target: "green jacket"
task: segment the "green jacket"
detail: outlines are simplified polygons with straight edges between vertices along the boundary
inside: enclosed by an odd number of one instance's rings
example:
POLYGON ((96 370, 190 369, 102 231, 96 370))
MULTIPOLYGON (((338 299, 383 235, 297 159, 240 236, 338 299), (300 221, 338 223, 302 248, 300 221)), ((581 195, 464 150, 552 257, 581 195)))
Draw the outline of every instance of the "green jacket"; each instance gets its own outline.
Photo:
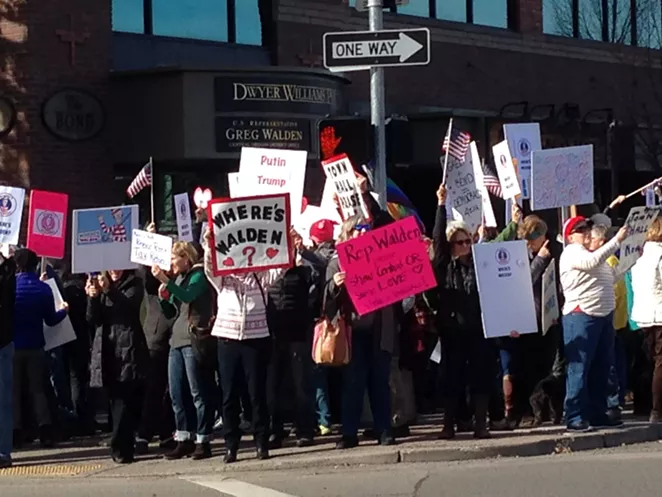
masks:
POLYGON ((498 242, 513 241, 517 239, 518 224, 514 222, 510 222, 504 229, 492 242, 498 242))

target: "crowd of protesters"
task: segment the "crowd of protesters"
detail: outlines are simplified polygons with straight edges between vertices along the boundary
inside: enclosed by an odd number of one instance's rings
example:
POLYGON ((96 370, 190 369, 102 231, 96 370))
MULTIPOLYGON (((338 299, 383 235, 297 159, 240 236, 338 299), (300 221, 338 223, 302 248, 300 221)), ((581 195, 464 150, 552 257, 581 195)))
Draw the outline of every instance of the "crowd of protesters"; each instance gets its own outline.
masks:
MULTIPOLYGON (((463 431, 472 431, 476 438, 490 438, 490 430, 513 430, 527 420, 534 427, 549 421, 576 433, 619 425, 627 394, 634 393, 635 414, 647 414, 656 423, 662 413, 662 217, 653 222, 642 256, 628 274, 620 274, 616 254, 629 229, 615 229, 606 215, 568 218, 558 238, 537 215, 524 216, 516 204, 512 210, 512 220, 499 235, 483 227, 475 234, 463 223, 447 219, 445 186, 437 191, 438 209, 428 253, 438 281, 435 289, 359 317, 347 292, 334 245, 394 222, 365 191, 370 216, 357 215, 344 221, 336 241, 333 221, 321 219, 311 227, 309 246, 292 230, 295 264, 290 268, 219 277, 213 275, 209 232, 199 237, 201 243, 175 242, 169 271, 153 268, 76 276, 68 274, 64 267, 41 267, 37 255, 23 247, 1 258, 0 276, 0 467, 11 466, 11 452, 38 440, 47 449, 69 436, 92 436, 100 427, 98 414, 107 414, 112 460, 128 464, 158 441, 166 459, 211 458, 211 440, 221 426, 225 441, 224 463, 236 462, 242 435, 252 432, 257 459, 265 459, 292 434, 298 447, 313 446, 315 437, 333 434, 333 421, 340 422, 339 450, 358 446, 360 428, 371 418, 372 424, 361 436, 386 446, 407 435, 418 415, 443 407, 445 423, 439 437, 448 441, 463 431), (517 239, 527 241, 539 333, 485 339, 471 245, 517 239), (316 365, 310 353, 316 321, 341 315, 351 323, 351 360, 341 368, 316 365), (547 333, 542 332, 542 276, 549 264, 556 264, 562 316, 547 333), (77 340, 44 353, 44 325, 55 326, 69 314, 77 340), (57 310, 47 279, 55 279, 67 303, 57 310), (428 359, 440 341, 441 363, 428 359)), ((195 213, 201 231, 205 214, 195 213)))

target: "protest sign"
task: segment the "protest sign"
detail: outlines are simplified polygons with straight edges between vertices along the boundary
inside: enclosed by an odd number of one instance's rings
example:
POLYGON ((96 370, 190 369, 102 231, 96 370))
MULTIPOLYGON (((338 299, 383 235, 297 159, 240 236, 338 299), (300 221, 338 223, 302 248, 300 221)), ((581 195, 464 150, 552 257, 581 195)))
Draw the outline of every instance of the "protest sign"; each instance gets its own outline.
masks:
POLYGON ((238 196, 250 196, 286 193, 290 195, 290 205, 291 213, 290 218, 294 223, 302 211, 302 201, 306 175, 307 151, 303 150, 288 150, 244 147, 241 151, 240 165, 239 172, 240 176, 238 180, 241 185, 242 193, 238 193, 238 196))
POLYGON ((323 218, 329 219, 341 225, 343 220, 337 207, 333 199, 335 189, 331 180, 326 179, 324 186, 320 207, 324 214, 323 218))
POLYGON ((60 259, 64 258, 66 228, 68 205, 68 195, 59 193, 36 190, 31 190, 27 243, 27 247, 41 257, 60 259))
POLYGON ((560 316, 560 311, 558 295, 556 268, 555 262, 553 259, 543 274, 542 281, 542 331, 544 336, 548 332, 550 328, 560 316))
POLYGON ((72 270, 74 274, 88 273, 111 270, 136 269, 136 265, 130 261, 132 230, 139 225, 139 209, 137 205, 129 205, 91 209, 73 210, 72 247, 72 270))
POLYGON ((212 191, 208 188, 204 189, 200 187, 196 187, 194 191, 193 199, 194 201, 194 205, 198 208, 202 209, 206 209, 209 202, 212 198, 212 191))
POLYGON ((422 234, 415 218, 411 216, 337 245, 337 250, 341 269, 346 273, 345 286, 359 315, 366 314, 427 290, 436 286, 436 279, 431 266, 426 244, 422 239, 422 234))
MULTIPOLYGON (((43 332, 45 343, 44 350, 49 351, 67 343, 73 342, 77 338, 69 316, 67 315, 63 321, 52 327, 44 325, 43 332)), ((44 282, 50 287, 53 294, 55 309, 59 310, 63 307, 64 300, 54 279, 49 279, 44 282)))
POLYGON ((521 194, 521 190, 520 185, 512 159, 507 141, 503 141, 492 147, 497 172, 503 194, 504 199, 515 198, 521 194))
POLYGON ((341 155, 322 162, 322 165, 326 175, 327 181, 330 181, 337 195, 342 215, 343 221, 357 214, 361 214, 368 219, 370 215, 364 200, 363 196, 360 191, 354 168, 346 154, 341 155))
POLYGON ((266 196, 213 200, 209 205, 209 228, 212 234, 213 247, 212 259, 215 276, 260 271, 268 269, 290 267, 293 262, 293 254, 291 238, 289 234, 290 225, 289 210, 289 196, 284 194, 266 196))
POLYGON ((488 192, 484 182, 484 176, 482 168, 482 163, 476 143, 473 140, 470 144, 470 154, 475 180, 477 188, 480 190, 482 207, 482 219, 486 227, 497 227, 496 219, 488 192))
POLYGON ((132 231, 131 248, 131 262, 151 267, 155 265, 166 271, 170 269, 171 265, 171 258, 173 241, 171 237, 136 229, 132 231))
POLYGON ((178 239, 182 241, 193 242, 192 223, 191 213, 190 210, 189 197, 187 193, 182 193, 174 196, 174 200, 176 217, 178 234, 178 239))
POLYGON ((523 200, 530 198, 531 174, 531 157, 532 151, 542 150, 540 127, 539 123, 518 123, 516 124, 506 124, 503 126, 504 130, 504 134, 512 156, 517 160, 517 169, 521 187, 523 200))
POLYGON ((625 272, 633 266, 642 253, 648 230, 659 213, 659 208, 641 207, 633 207, 630 211, 625 223, 630 229, 630 233, 626 240, 621 244, 619 262, 619 272, 625 272))
POLYGON ((0 244, 16 245, 18 244, 25 197, 25 190, 21 188, 16 188, 8 186, 0 186, 0 244))
POLYGON ((532 172, 531 205, 532 210, 552 209, 577 205, 591 204, 594 200, 593 179, 593 145, 540 150, 532 152, 532 172))
POLYGON ((447 166, 446 185, 448 193, 448 204, 450 205, 453 219, 461 221, 468 225, 472 232, 475 232, 482 223, 482 207, 483 201, 481 193, 477 186, 471 154, 467 154, 464 161, 460 162, 454 158, 449 158, 447 166))
POLYGON ((538 329, 526 241, 520 241, 477 244, 473 246, 473 255, 480 300, 484 333, 486 338, 507 337, 514 331, 520 334, 537 333, 538 329))

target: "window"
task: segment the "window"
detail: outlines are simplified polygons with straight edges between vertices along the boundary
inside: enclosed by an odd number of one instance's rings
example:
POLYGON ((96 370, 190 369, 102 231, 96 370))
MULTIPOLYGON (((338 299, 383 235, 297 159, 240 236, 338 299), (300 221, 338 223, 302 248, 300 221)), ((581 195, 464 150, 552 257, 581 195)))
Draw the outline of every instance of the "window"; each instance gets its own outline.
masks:
POLYGON ((543 0, 543 32, 549 34, 571 37, 573 36, 573 9, 572 4, 573 0, 543 0))
POLYGON ((144 33, 145 26, 144 19, 144 9, 143 0, 113 0, 112 9, 112 29, 115 31, 135 33, 144 33))
POLYGON ((261 6, 268 4, 272 0, 112 0, 112 26, 114 31, 138 33, 183 38, 256 45, 262 45, 262 22, 269 22, 261 17, 261 6))
POLYGON ((636 19, 637 45, 657 49, 662 49, 662 4, 657 0, 639 0, 636 19))
POLYGON ((467 0, 436 0, 436 18, 445 20, 461 22, 467 22, 467 0))
POLYGON ((508 28, 508 2, 505 0, 473 0, 473 20, 474 24, 504 28, 508 28))
POLYGON ((397 7, 397 13, 408 15, 423 17, 430 17, 430 4, 429 0, 410 0, 409 5, 401 6, 397 7))

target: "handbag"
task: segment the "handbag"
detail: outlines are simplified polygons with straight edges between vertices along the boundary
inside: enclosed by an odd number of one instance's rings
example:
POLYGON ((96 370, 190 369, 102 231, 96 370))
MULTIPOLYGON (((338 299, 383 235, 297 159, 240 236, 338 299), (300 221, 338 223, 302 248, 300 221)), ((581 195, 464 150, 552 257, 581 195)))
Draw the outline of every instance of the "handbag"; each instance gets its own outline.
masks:
POLYGON ((212 315, 206 325, 202 326, 198 323, 193 325, 191 318, 191 304, 189 304, 188 311, 188 315, 189 327, 188 331, 194 356, 197 362, 204 367, 215 368, 217 364, 217 339, 212 334, 213 325, 216 319, 217 311, 217 302, 214 289, 210 287, 209 291, 212 302, 212 315))
POLYGON ((322 311, 322 316, 315 324, 312 348, 312 357, 314 362, 319 365, 334 366, 343 366, 348 364, 351 359, 351 340, 352 334, 351 327, 342 312, 340 310, 333 319, 329 319, 326 314, 326 291, 323 298, 322 311))

